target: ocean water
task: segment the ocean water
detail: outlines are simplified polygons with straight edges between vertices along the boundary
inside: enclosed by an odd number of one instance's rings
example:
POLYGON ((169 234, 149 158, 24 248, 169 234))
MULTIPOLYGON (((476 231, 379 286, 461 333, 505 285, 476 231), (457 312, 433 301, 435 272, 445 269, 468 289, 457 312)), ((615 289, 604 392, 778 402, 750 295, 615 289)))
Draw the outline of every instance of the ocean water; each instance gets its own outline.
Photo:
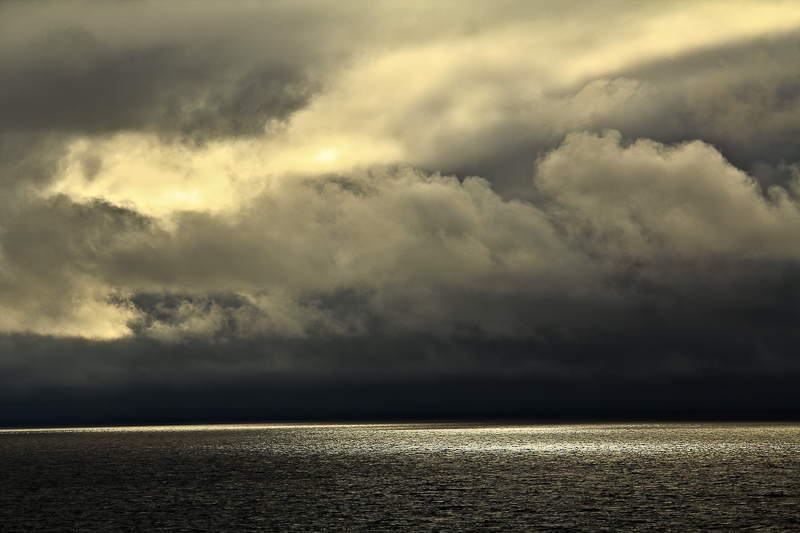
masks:
POLYGON ((0 431, 0 532, 66 531, 184 531, 188 532, 307 531, 504 531, 800 531, 800 424, 648 424, 493 426, 446 424, 388 424, 384 425, 273 425, 199 426, 0 431))

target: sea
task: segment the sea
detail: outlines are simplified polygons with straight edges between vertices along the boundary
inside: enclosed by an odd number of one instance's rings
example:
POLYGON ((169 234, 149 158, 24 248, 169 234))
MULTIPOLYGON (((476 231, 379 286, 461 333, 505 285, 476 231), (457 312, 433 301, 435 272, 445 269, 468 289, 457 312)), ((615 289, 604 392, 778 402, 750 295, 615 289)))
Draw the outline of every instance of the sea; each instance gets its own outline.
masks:
POLYGON ((0 430, 0 532, 237 532, 274 531, 278 532, 389 531, 437 532, 770 531, 800 531, 800 424, 499 424, 428 423, 420 424, 275 424, 0 430))

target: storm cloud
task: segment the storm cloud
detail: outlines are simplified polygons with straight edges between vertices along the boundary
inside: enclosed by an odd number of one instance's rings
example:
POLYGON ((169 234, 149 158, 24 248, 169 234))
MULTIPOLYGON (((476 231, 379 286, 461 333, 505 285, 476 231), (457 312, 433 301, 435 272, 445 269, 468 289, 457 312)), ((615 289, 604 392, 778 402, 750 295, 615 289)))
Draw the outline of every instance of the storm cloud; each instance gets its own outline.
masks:
POLYGON ((800 375, 800 143, 800 10, 791 2, 743 2, 733 11, 722 2, 567 2, 395 4, 6 2, 0 5, 0 356, 4 425, 141 421, 480 416, 796 416, 800 411, 793 384, 800 375), (206 389, 231 399, 216 406, 200 399, 206 389), (116 407, 102 414, 89 408, 99 400, 116 407), (171 405, 159 419, 152 401, 171 405))

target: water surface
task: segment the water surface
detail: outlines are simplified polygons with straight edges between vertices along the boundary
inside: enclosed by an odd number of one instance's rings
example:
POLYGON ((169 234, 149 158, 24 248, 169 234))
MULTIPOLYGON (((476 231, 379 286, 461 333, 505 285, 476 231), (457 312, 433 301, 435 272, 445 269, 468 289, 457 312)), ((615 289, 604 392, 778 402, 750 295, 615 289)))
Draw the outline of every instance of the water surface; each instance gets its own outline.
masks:
POLYGON ((449 424, 388 424, 384 425, 272 425, 196 426, 0 431, 0 523, 3 531, 512 531, 800 531, 800 424, 677 424, 489 426, 449 424))

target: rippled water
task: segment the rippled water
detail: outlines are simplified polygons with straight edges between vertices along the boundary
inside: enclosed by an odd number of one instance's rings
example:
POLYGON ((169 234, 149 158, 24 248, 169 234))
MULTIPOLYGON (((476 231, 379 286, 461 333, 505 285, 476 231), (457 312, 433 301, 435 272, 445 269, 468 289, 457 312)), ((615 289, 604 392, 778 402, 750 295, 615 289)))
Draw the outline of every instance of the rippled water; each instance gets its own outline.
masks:
POLYGON ((195 426, 23 431, 0 431, 0 531, 503 531, 800 531, 800 425, 573 425, 489 427, 447 424, 195 426))

